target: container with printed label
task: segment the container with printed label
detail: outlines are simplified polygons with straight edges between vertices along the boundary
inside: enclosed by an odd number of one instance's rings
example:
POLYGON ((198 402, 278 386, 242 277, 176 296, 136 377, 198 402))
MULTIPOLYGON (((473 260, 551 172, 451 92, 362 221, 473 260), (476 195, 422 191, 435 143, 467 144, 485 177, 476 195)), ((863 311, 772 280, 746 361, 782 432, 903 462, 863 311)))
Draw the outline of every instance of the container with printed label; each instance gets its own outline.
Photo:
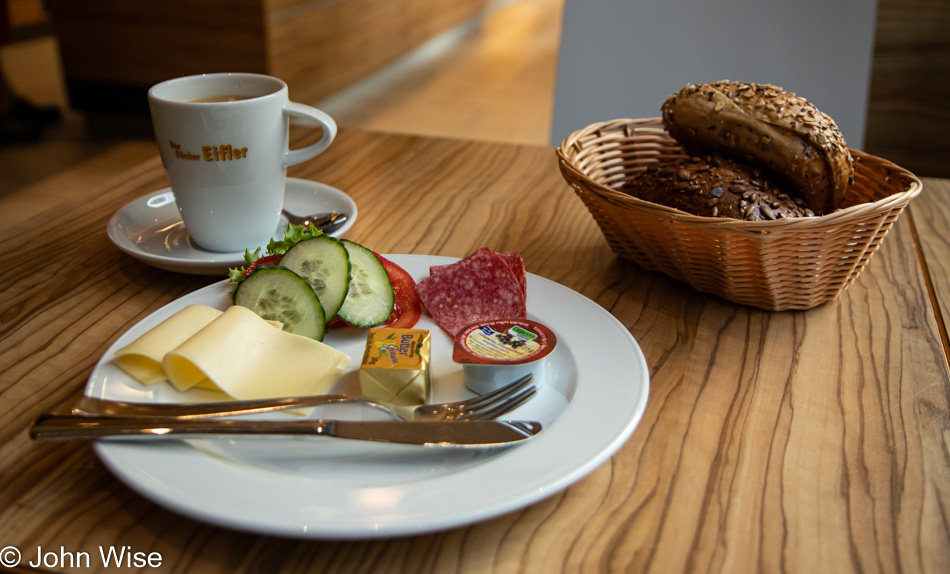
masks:
POLYGON ((530 373, 535 373, 536 384, 540 383, 540 371, 543 364, 541 360, 553 351, 556 345, 556 336, 549 328, 537 322, 525 319, 485 321, 466 326, 454 338, 453 360, 463 365, 465 384, 471 390, 478 393, 490 392, 530 373))

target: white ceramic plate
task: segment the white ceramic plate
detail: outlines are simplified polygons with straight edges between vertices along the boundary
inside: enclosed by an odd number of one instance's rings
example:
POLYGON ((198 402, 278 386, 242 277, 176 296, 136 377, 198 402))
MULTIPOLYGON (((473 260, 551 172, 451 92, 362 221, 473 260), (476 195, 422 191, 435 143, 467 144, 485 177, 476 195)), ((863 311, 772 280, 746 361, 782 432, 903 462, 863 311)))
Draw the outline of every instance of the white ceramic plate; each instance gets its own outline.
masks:
MULTIPOLYGON (((219 253, 203 250, 193 244, 182 221, 170 189, 166 188, 130 202, 113 215, 107 225, 107 233, 110 239, 120 250, 152 266, 175 272, 203 275, 227 275, 228 269, 245 265, 244 252, 219 253)), ((354 201, 342 191, 325 184, 296 178, 287 178, 284 207, 291 213, 301 215, 337 211, 347 214, 348 221, 330 235, 341 236, 353 225, 357 217, 357 207, 354 201)), ((282 215, 280 224, 273 238, 281 239, 288 223, 282 215)))
MULTIPOLYGON (((545 428, 538 436, 516 446, 490 450, 392 445, 318 437, 298 439, 246 437, 141 443, 98 441, 94 449, 110 470, 136 491, 158 503, 193 518, 228 527, 262 533, 303 538, 336 539, 374 538, 416 534, 465 525, 507 513, 548 497, 585 476, 611 456, 633 432, 647 404, 649 374, 643 353, 625 327, 600 306, 566 287, 534 275, 527 276, 529 317, 553 328, 559 342, 542 367, 539 394, 505 418, 539 420, 545 428)), ((95 367, 85 393, 90 396, 121 400, 159 402, 221 399, 206 391, 179 393, 164 383, 146 389, 110 364, 112 353, 186 305, 196 303, 225 308, 230 287, 222 281, 187 295, 155 312, 120 337, 95 367)), ((451 361, 451 339, 424 315, 417 328, 431 329, 433 402, 457 400, 466 396, 460 366, 451 361)), ((335 392, 354 391, 367 330, 349 328, 330 332, 325 341, 350 355, 353 360, 335 392)), ((418 279, 428 276, 428 266, 453 262, 451 258, 411 255, 388 256, 418 279)), ((367 418, 385 416, 361 407, 338 405, 316 409, 314 417, 367 418)), ((270 417, 293 417, 283 412, 270 417)))

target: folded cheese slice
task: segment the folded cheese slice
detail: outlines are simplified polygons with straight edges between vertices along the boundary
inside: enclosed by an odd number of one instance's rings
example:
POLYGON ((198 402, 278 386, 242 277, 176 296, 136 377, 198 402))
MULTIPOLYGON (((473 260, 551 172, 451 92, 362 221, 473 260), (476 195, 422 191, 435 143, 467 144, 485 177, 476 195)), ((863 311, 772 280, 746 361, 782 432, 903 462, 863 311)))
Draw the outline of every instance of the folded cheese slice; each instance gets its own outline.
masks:
POLYGON ((114 363, 127 374, 143 384, 150 385, 167 380, 162 365, 164 356, 179 345, 222 315, 222 311, 208 306, 195 304, 188 306, 160 323, 131 343, 116 351, 114 363))
POLYGON ((319 341, 284 331, 274 326, 245 307, 232 306, 216 319, 172 350, 165 354, 162 365, 170 383, 181 392, 197 385, 207 386, 208 382, 235 399, 245 399, 322 394, 327 392, 339 379, 350 363, 349 356, 319 341))

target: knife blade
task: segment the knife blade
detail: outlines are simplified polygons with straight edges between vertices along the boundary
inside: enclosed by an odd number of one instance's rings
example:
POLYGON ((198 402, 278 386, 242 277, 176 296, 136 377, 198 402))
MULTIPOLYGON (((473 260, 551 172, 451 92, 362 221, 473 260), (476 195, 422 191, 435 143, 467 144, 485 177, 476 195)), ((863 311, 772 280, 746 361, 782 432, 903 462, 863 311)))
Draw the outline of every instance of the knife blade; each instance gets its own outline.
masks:
POLYGON ((494 420, 421 422, 417 421, 397 421, 289 420, 273 420, 269 421, 221 419, 173 420, 163 418, 96 416, 49 413, 38 418, 30 428, 30 437, 35 440, 90 440, 113 437, 132 438, 175 438, 214 435, 284 435, 323 436, 359 440, 430 446, 488 447, 507 445, 529 439, 541 431, 543 425, 534 421, 508 421, 494 420))

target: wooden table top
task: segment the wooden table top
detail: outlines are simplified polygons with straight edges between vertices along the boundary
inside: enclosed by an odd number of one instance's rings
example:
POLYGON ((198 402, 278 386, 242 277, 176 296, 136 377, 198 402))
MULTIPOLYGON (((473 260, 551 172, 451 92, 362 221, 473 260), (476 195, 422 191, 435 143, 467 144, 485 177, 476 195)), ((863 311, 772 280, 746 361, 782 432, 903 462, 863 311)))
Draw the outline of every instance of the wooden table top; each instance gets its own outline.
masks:
POLYGON ((463 528, 405 538, 362 541, 293 540, 229 530, 186 518, 135 493, 111 474, 86 443, 36 443, 27 438, 27 427, 42 412, 64 408, 79 396, 93 367, 117 336, 161 306, 218 279, 158 271, 116 250, 103 232, 110 216, 126 202, 167 185, 157 154, 114 178, 79 177, 70 201, 0 232, 5 281, 0 299, 0 461, 0 546, 16 546, 29 561, 37 549, 97 552, 98 546, 125 546, 162 555, 161 572, 378 572, 599 572, 950 572, 950 382, 946 320, 950 315, 950 180, 925 179, 923 192, 903 214, 859 279, 836 300, 806 312, 772 313, 735 305, 613 256, 589 214, 558 173, 553 148, 343 131, 325 155, 291 169, 290 175, 320 181, 348 192, 359 205, 359 219, 347 236, 383 252, 463 256, 484 245, 522 252, 528 271, 572 288, 603 306, 626 326, 643 349, 651 374, 649 403, 637 430, 611 459, 572 485, 528 507, 463 528))

